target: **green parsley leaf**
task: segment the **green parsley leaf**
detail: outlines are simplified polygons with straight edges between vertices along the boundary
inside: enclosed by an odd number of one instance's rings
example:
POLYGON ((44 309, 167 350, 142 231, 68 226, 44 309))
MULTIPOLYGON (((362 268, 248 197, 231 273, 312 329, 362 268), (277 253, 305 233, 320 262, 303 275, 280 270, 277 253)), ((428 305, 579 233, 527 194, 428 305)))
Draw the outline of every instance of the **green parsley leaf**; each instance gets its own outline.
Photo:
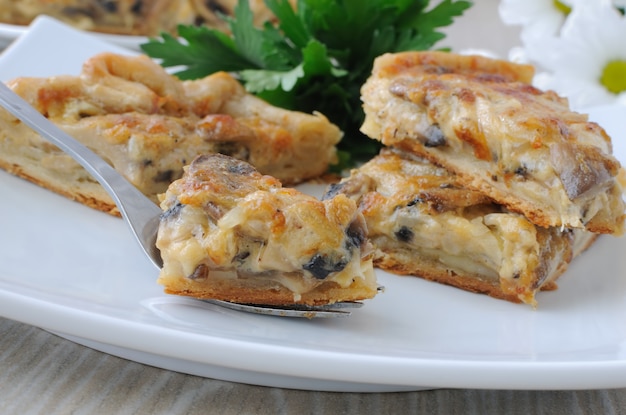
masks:
POLYGON ((285 37, 291 41, 296 48, 304 48, 312 38, 312 37, 304 23, 296 13, 288 0, 267 0, 266 4, 268 7, 274 14, 278 20, 278 25, 279 27, 285 35, 285 37))
POLYGON ((347 70, 334 66, 332 59, 328 54, 325 45, 315 40, 311 40, 302 50, 303 67, 307 76, 311 76, 330 75, 334 77, 341 77, 347 74, 347 70))
POLYGON ((434 32, 438 28, 448 26, 453 23, 453 17, 460 16, 465 10, 471 6, 471 3, 467 1, 462 1, 444 0, 429 11, 412 15, 407 13, 404 23, 424 33, 427 32, 434 32))
POLYGON ((237 51, 248 61, 254 64, 255 67, 261 68, 265 67, 265 57, 270 46, 265 45, 266 40, 263 31, 255 27, 253 13, 247 4, 238 4, 234 10, 234 18, 227 18, 231 32, 232 30, 232 38, 236 46, 237 51))
POLYGON ((304 71, 302 65, 300 65, 288 71, 254 70, 244 70, 239 72, 241 79, 245 82, 247 90, 252 93, 260 93, 266 90, 275 90, 279 88, 285 91, 291 91, 298 81, 298 79, 304 77, 304 71))
POLYGON ((204 27, 187 26, 180 25, 178 31, 181 41, 166 33, 162 34, 162 40, 151 39, 145 44, 141 45, 142 50, 149 56, 160 60, 163 67, 175 67, 179 66, 187 68, 176 73, 181 79, 194 79, 203 77, 209 74, 221 71, 235 72, 252 67, 253 63, 249 61, 238 52, 232 39, 221 32, 210 30, 204 27))

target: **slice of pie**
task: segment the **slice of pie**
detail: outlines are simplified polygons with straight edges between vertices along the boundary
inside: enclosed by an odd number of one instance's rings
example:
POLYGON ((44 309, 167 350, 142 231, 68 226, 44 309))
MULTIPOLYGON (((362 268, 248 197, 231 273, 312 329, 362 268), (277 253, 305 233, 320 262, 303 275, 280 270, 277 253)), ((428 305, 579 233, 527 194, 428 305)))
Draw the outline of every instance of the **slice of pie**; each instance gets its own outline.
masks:
POLYGON ((106 33, 129 35, 156 36, 163 32, 176 33, 176 24, 190 24, 194 22, 195 15, 189 0, 40 0, 0 0, 0 22, 21 25, 27 25, 39 15, 45 15, 53 17, 80 29, 106 33))
POLYGON ((570 111, 567 101, 550 91, 543 92, 530 85, 533 67, 477 56, 465 56, 442 52, 408 52, 396 54, 386 54, 376 59, 372 75, 361 89, 366 117, 362 129, 365 134, 384 143, 426 158, 454 172, 463 186, 477 190, 509 208, 524 215, 534 223, 544 227, 557 226, 586 229, 592 232, 622 234, 624 226, 624 205, 621 188, 616 179, 621 164, 612 156, 611 140, 600 126, 588 120, 588 116, 570 111))
POLYGON ((352 171, 349 177, 329 187, 326 198, 344 194, 355 201, 365 218, 371 241, 375 248, 375 266, 394 273, 413 275, 502 299, 536 305, 536 292, 556 288, 555 280, 564 272, 572 258, 587 248, 598 235, 578 229, 545 228, 534 225, 523 216, 509 211, 478 192, 464 188, 457 177, 425 160, 402 152, 385 149, 379 155, 361 167, 352 171))
MULTIPOLYGON (((218 73, 195 81, 181 81, 165 72, 160 66, 145 56, 132 57, 105 53, 95 56, 85 63, 80 76, 58 76, 47 78, 20 78, 10 82, 9 86, 54 123, 100 155, 144 193, 156 201, 156 195, 165 191, 170 183, 182 175, 183 167, 200 154, 223 153, 249 162, 262 172, 276 177, 288 185, 323 175, 336 159, 336 144, 341 138, 341 131, 320 114, 313 115, 277 108, 247 93, 237 80, 225 73, 218 73)), ((115 205, 103 188, 76 162, 4 110, 0 108, 0 167, 6 170, 93 207, 115 213, 115 205)))
POLYGON ((290 304, 314 305, 373 298, 378 290, 372 264, 372 253, 364 220, 353 201, 342 195, 322 201, 291 188, 283 188, 275 178, 258 173, 251 165, 224 155, 206 155, 197 157, 186 169, 184 176, 170 185, 161 204, 163 211, 157 241, 164 263, 159 279, 167 293, 242 303, 279 305, 290 304))

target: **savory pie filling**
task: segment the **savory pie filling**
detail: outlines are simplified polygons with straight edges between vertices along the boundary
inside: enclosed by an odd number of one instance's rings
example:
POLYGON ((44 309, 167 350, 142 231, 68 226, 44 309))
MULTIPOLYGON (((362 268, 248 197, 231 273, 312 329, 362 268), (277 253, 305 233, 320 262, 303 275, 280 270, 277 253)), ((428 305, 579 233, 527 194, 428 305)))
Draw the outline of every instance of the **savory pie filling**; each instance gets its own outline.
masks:
POLYGON ((376 157, 351 173, 350 177, 328 189, 327 198, 342 193, 355 200, 366 220, 370 238, 376 249, 375 265, 397 272, 423 276, 437 280, 443 275, 454 283, 454 275, 490 284, 500 293, 534 305, 534 293, 545 284, 556 278, 572 257, 573 245, 571 231, 537 227, 520 214, 510 212, 478 192, 461 187, 455 176, 425 160, 395 150, 384 150, 376 157))

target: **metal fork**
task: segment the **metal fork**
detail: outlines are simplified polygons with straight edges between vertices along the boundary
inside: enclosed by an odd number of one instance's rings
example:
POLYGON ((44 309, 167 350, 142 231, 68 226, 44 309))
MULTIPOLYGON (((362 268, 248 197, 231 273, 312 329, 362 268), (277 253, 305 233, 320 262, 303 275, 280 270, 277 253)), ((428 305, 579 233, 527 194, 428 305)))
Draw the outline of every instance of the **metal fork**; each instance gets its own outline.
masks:
MULTIPOLYGON (((127 224, 146 255, 159 270, 162 266, 162 259, 159 251, 155 244, 160 217, 163 211, 99 156, 56 126, 2 82, 0 82, 0 105, 46 139, 72 157, 97 179, 113 199, 127 224)), ((261 304, 243 304, 217 300, 202 300, 207 302, 237 310, 261 314, 290 317, 318 318, 323 317, 347 317, 351 312, 345 309, 363 306, 361 302, 344 302, 321 306, 290 305, 283 307, 274 307, 261 304)))

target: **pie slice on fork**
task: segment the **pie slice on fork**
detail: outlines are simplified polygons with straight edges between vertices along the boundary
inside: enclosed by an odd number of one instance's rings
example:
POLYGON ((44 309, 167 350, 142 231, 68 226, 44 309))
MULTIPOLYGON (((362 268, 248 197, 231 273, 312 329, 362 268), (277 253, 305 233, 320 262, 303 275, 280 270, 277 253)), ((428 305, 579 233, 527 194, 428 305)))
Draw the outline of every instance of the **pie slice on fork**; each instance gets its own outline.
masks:
POLYGON ((276 178, 258 173, 250 164, 224 155, 206 155, 197 157, 186 169, 183 177, 170 185, 161 203, 163 211, 157 241, 164 264, 159 279, 166 292, 204 299, 214 299, 232 302, 274 305, 302 304, 316 305, 373 298, 378 289, 372 265, 372 254, 363 217, 352 200, 342 195, 322 201, 291 188, 284 188, 276 178))

